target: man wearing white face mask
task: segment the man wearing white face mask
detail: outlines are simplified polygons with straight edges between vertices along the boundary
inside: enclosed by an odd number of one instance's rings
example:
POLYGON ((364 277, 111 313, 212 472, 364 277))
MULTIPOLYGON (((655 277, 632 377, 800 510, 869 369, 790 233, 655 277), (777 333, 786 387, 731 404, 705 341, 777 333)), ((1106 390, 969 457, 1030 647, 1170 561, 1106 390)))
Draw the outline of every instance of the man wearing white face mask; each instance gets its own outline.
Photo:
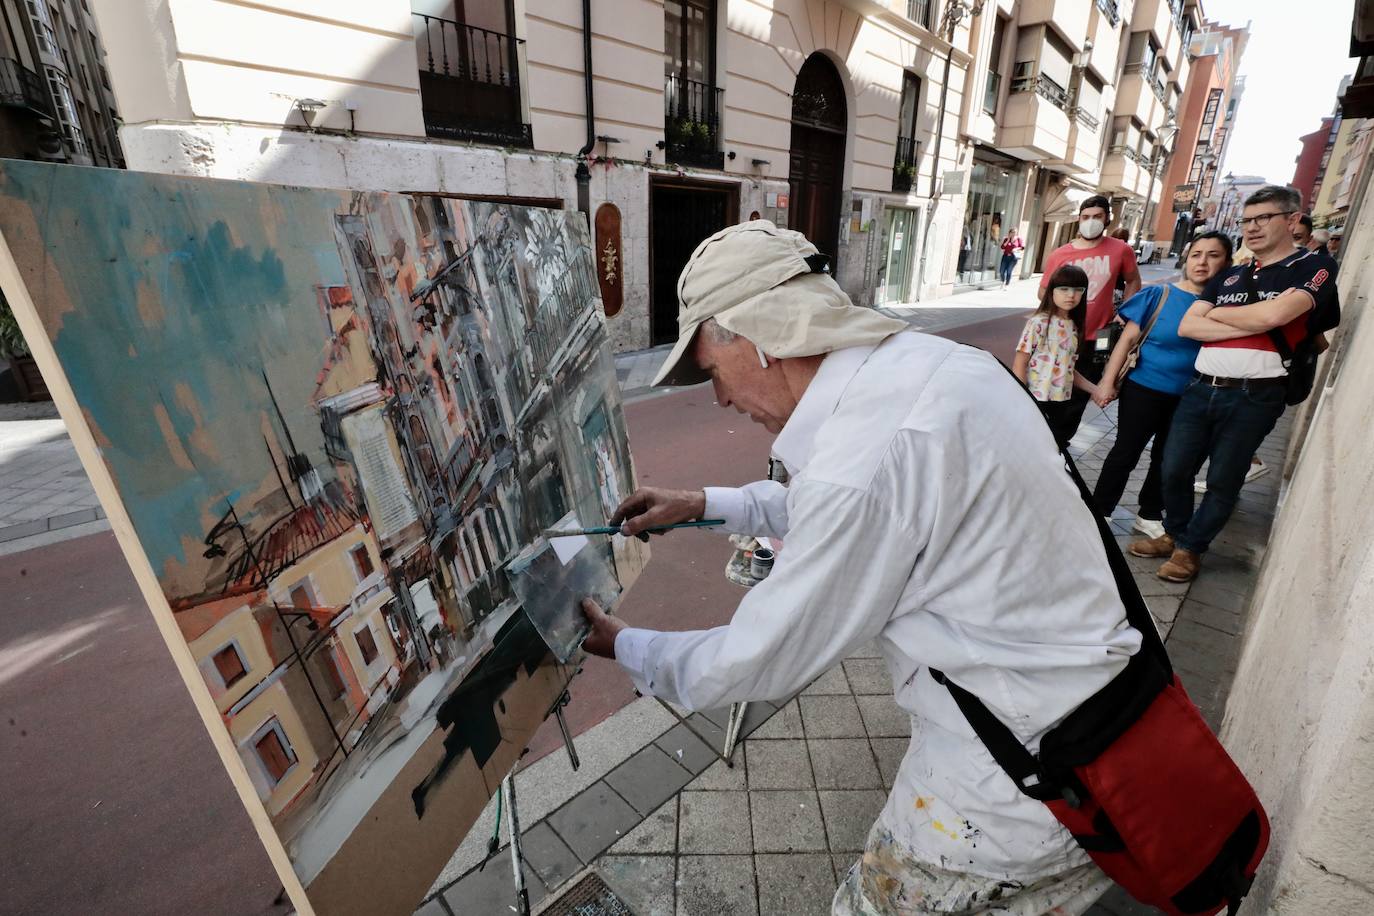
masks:
MULTIPOLYGON (((1128 244, 1105 233, 1110 217, 1110 202, 1105 196, 1095 195, 1084 200, 1080 207, 1078 237, 1050 253, 1046 260, 1041 282, 1043 296, 1045 283, 1063 265, 1075 265, 1084 270, 1090 280, 1084 306, 1085 312, 1081 324, 1084 336, 1079 345, 1076 372, 1095 382, 1100 381, 1100 368, 1094 365, 1092 343, 1098 332, 1113 319, 1113 295, 1119 277, 1124 283, 1123 302, 1141 289, 1141 279, 1135 254, 1128 244)), ((1064 414, 1066 427, 1075 431, 1089 400, 1088 392, 1076 389, 1064 414)))

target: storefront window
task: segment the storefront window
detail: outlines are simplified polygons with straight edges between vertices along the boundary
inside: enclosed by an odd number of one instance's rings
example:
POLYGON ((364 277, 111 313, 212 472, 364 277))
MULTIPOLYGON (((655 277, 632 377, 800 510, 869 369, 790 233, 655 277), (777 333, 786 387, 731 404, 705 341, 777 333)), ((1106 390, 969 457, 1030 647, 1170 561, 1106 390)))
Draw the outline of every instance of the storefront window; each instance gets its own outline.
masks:
POLYGON ((915 262, 918 246, 919 211, 900 207, 887 208, 883 253, 876 282, 875 305, 911 302, 915 297, 912 287, 915 262))
POLYGON ((972 170, 965 223, 962 229, 956 283, 965 286, 996 282, 996 271, 1001 255, 1000 242, 1009 230, 1018 226, 1021 200, 1022 176, 1017 172, 993 163, 975 161, 972 170))

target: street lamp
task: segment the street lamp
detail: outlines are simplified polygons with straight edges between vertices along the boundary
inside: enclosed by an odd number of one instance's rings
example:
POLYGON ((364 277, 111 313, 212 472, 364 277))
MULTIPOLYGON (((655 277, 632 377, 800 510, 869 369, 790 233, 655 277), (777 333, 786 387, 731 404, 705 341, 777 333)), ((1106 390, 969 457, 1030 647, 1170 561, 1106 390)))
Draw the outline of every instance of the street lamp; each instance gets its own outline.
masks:
POLYGON ((1158 204, 1151 212, 1154 182, 1157 171, 1170 154, 1169 146, 1180 128, 1171 114, 1167 121, 1156 130, 1155 152, 1149 163, 1149 180, 1145 202, 1145 217, 1143 221, 1143 229, 1150 232, 1153 238, 1152 219, 1157 218, 1158 204))

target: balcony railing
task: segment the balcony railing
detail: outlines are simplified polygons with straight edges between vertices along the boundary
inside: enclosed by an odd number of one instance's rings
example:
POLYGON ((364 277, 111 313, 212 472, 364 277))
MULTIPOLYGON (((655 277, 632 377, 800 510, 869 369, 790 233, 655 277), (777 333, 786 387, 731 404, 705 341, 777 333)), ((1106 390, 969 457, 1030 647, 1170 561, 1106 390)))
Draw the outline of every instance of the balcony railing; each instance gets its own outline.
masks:
POLYGON ((1100 125, 1099 119, 1089 114, 1084 108, 1079 108, 1076 112, 1077 121, 1094 133, 1099 129, 1100 125))
POLYGON ((1154 64, 1150 62, 1142 62, 1128 65, 1125 72, 1138 74, 1145 83, 1150 86, 1151 90, 1162 104, 1168 105, 1166 85, 1162 79, 1156 77, 1154 73, 1154 64))
POLYGON ((704 83, 672 74, 665 77, 665 155, 669 162, 714 169, 724 169, 724 159, 720 139, 720 113, 723 90, 704 83))
POLYGON ((994 71, 989 71, 984 93, 983 106, 984 113, 995 116, 1000 92, 1001 74, 994 71))
POLYGON ((1035 63, 1031 61, 1020 61, 1015 64, 1010 91, 1013 93, 1033 91, 1063 111, 1068 109, 1068 94, 1067 90, 1045 74, 1035 72, 1035 63))
POLYGON ((0 58, 0 105, 29 108, 37 113, 51 116, 51 108, 40 77, 15 60, 7 58, 0 58))
POLYGON ((1109 147, 1108 155, 1120 155, 1133 162, 1140 164, 1142 160, 1141 155, 1134 149, 1120 144, 1109 147))
POLYGON ((1118 26, 1120 19, 1120 15, 1117 0, 1096 0, 1098 9, 1107 17, 1112 26, 1118 26))
POLYGON ((423 115, 428 136, 528 148, 533 145, 530 125, 523 121, 518 58, 523 41, 501 33, 418 13, 415 18, 423 115))
POLYGON ((1041 72, 1036 79, 1035 90, 1037 94, 1049 101, 1061 110, 1066 108, 1068 100, 1067 90, 1041 72))
POLYGON ((899 136, 897 140, 893 171, 892 190, 896 192, 907 192, 912 189, 916 176, 919 151, 919 143, 912 137, 899 136))

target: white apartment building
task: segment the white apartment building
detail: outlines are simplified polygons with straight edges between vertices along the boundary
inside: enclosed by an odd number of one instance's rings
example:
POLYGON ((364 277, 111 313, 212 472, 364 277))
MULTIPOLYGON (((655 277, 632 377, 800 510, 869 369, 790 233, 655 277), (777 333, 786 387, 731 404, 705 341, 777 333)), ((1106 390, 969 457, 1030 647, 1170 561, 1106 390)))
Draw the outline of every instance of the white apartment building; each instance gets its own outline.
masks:
POLYGON ((177 0, 97 7, 122 116, 121 140, 130 169, 339 188, 446 194, 596 212, 609 203, 619 211, 625 305, 608 322, 617 349, 639 349, 676 336, 675 278, 696 244, 716 229, 758 215, 801 230, 832 257, 836 279, 861 305, 913 301, 994 280, 1001 236, 1015 226, 1033 247, 1022 268, 1029 272, 1046 246, 1062 238, 1078 201, 1104 183, 1138 221, 1151 190, 1140 162, 1151 158, 1170 94, 1187 75, 1182 0, 1006 0, 331 0, 177 0))
POLYGON ((929 293, 952 287, 956 276, 955 227, 959 226, 969 150, 961 131, 971 22, 966 3, 950 44, 935 35, 951 3, 923 0, 588 0, 263 0, 253 3, 177 0, 171 3, 101 6, 128 165, 141 170, 319 186, 463 195, 596 212, 606 202, 619 209, 624 260, 625 308, 608 322, 618 349, 640 349, 676 335, 675 277, 696 243, 716 229, 756 214, 803 230, 833 257, 837 280, 859 301, 915 298, 917 277, 929 293), (590 13, 590 42, 584 30, 584 6, 590 13))

